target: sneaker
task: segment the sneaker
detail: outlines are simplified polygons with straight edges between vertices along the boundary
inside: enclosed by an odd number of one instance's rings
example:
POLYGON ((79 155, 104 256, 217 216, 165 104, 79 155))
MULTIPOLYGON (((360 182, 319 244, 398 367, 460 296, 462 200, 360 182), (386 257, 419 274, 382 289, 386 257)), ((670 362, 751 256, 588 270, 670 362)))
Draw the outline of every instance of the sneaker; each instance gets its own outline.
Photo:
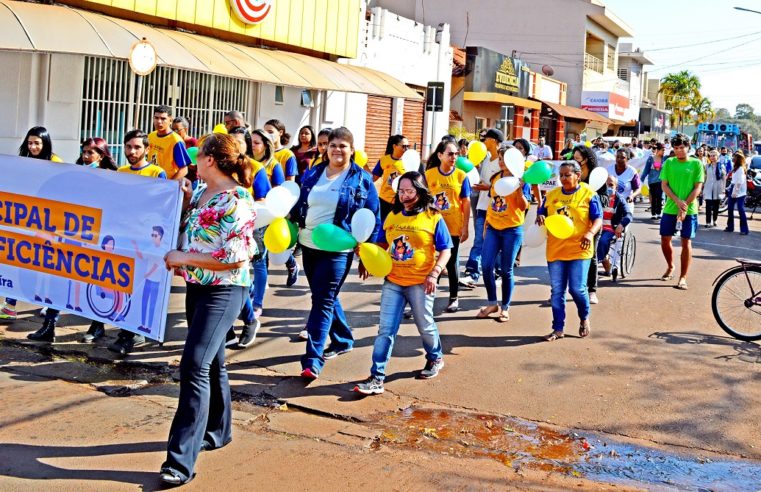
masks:
POLYGON ((436 377, 444 366, 444 360, 440 358, 434 361, 427 361, 425 367, 420 373, 420 377, 424 379, 430 379, 436 377))
POLYGON ((315 371, 311 368, 306 368, 300 373, 301 377, 310 380, 315 380, 319 378, 319 373, 315 371))
POLYGON ((337 356, 345 354, 350 352, 354 349, 350 347, 343 349, 335 349, 328 347, 323 354, 323 358, 326 360, 330 360, 336 358, 337 356))
POLYGON ((356 385, 352 390, 363 395, 376 395, 384 393, 384 384, 383 380, 375 376, 371 376, 363 382, 356 385))
POLYGON ((0 311, 0 320, 16 320, 17 318, 17 314, 16 310, 12 309, 7 306, 4 306, 0 311))
POLYGON ((254 322, 248 325, 244 326, 243 330, 238 340, 238 346, 242 348, 246 348, 252 345, 256 338, 258 331, 260 327, 260 321, 255 318, 254 322))
POLYGON ((655 220, 657 219, 657 215, 651 215, 651 220, 655 220))
POLYGON ((299 340, 303 341, 307 341, 308 339, 308 332, 305 328, 304 330, 301 330, 298 335, 299 340))
POLYGON ((453 313, 459 311, 459 304, 458 299, 452 299, 446 309, 446 312, 451 313, 453 313))
POLYGON ((458 286, 468 289, 476 289, 476 281, 471 274, 467 273, 462 275, 458 281, 458 286))
POLYGON ((292 286, 298 281, 299 273, 300 269, 297 263, 292 269, 288 269, 288 274, 286 284, 287 288, 292 286))
POLYGON ((226 338, 225 347, 228 348, 236 347, 238 344, 238 339, 235 333, 234 328, 231 327, 228 331, 226 335, 226 338))
POLYGON ((81 341, 83 343, 92 343, 101 338, 105 336, 105 328, 103 324, 97 322, 93 322, 87 332, 83 337, 81 341))
POLYGON ((590 292, 589 295, 589 300, 590 304, 598 304, 599 302, 596 292, 590 292))
POLYGON ((131 333, 126 335, 122 332, 115 342, 108 346, 108 350, 116 353, 122 356, 126 356, 136 347, 142 346, 146 343, 144 335, 132 335, 131 333))
POLYGON ((408 320, 413 318, 413 314, 411 308, 407 308, 404 312, 403 315, 404 319, 408 319, 408 320))

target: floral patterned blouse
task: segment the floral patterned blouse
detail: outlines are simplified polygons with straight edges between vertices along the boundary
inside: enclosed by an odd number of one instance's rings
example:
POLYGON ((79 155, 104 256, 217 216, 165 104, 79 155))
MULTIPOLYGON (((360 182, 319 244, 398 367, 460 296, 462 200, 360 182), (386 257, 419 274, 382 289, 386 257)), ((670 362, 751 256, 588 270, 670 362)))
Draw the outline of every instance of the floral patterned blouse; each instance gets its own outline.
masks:
POLYGON ((188 209, 184 214, 182 224, 181 251, 195 253, 209 253, 216 259, 223 263, 246 262, 239 268, 221 271, 214 271, 185 265, 181 270, 186 282, 205 285, 236 285, 249 287, 251 280, 249 269, 249 262, 256 252, 256 244, 253 237, 255 217, 252 197, 247 190, 241 187, 221 192, 210 198, 204 206, 198 207, 199 200, 207 187, 201 183, 193 194, 188 209))

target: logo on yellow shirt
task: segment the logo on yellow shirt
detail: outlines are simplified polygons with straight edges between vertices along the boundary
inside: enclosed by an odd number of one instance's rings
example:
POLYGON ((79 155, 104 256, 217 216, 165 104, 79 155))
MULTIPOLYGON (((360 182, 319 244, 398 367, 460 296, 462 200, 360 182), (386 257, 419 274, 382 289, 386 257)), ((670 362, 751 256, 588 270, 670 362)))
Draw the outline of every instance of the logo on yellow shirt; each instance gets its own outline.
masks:
POLYGON ((446 192, 440 192, 435 195, 435 205, 438 210, 443 211, 448 210, 452 207, 447 196, 446 192))
POLYGON ((507 210, 507 204, 502 196, 497 195, 493 197, 491 207, 494 212, 503 212, 507 210))
POLYGON ((405 261, 413 258, 414 250, 408 241, 409 240, 408 236, 402 235, 393 240, 393 247, 391 253, 392 258, 397 261, 405 261))

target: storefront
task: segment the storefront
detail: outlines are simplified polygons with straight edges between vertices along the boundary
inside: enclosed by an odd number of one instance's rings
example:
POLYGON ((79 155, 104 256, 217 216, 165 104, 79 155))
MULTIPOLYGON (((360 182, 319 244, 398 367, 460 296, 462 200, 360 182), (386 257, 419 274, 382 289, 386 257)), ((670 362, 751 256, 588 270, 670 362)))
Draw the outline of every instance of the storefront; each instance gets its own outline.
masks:
POLYGON ((671 131, 670 122, 670 116, 669 112, 660 110, 656 108, 647 107, 643 107, 640 111, 639 125, 636 129, 637 135, 648 138, 654 138, 661 140, 670 135, 671 131))
POLYGON ((605 134, 612 121, 596 113, 581 109, 558 104, 543 102, 541 111, 543 136, 547 139, 547 144, 551 146, 556 155, 563 149, 565 139, 570 138, 574 139, 578 136, 589 141, 605 134))
POLYGON ((529 74, 522 61, 481 47, 468 47, 465 67, 458 75, 453 76, 451 109, 462 115, 463 125, 468 131, 477 132, 483 128, 495 127, 501 130, 507 138, 530 138, 535 131, 538 135, 539 122, 538 115, 542 104, 528 99, 529 85, 529 74))
POLYGON ((152 106, 168 104, 176 115, 188 117, 193 135, 208 132, 228 110, 241 110, 252 126, 261 126, 268 118, 282 119, 293 136, 303 124, 319 127, 346 125, 364 138, 365 112, 346 111, 351 94, 421 101, 419 94, 392 76, 373 70, 335 62, 341 58, 357 56, 364 20, 364 1, 346 0, 333 5, 305 0, 280 0, 269 3, 269 12, 253 24, 241 22, 228 0, 144 0, 138 12, 125 9, 133 3, 116 0, 77 0, 63 2, 82 8, 8 0, 0 0, 0 63, 3 67, 0 100, 10 115, 0 126, 0 152, 14 153, 29 127, 40 125, 48 127, 57 153, 70 162, 78 155, 81 138, 101 135, 110 143, 115 156, 121 157, 121 140, 130 128, 152 129, 152 106), (157 66, 148 76, 137 76, 130 68, 128 61, 133 44, 144 38, 152 45, 157 66))

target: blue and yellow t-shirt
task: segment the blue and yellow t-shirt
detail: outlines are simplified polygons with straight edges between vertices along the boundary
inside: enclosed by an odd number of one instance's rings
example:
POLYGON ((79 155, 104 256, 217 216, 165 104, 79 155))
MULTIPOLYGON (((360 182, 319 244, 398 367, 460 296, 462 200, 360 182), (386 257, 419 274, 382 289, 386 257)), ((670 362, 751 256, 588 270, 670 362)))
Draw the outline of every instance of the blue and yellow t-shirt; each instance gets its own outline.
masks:
POLYGON ((285 178, 287 178, 298 175, 298 164, 294 153, 290 149, 282 148, 275 152, 275 157, 280 164, 284 173, 285 178))
POLYGON ((422 284, 436 262, 436 252, 452 248, 451 238, 442 215, 434 211, 428 210, 417 214, 407 215, 404 211, 397 213, 389 213, 384 224, 384 228, 392 262, 392 271, 386 279, 400 286, 409 286, 422 284))
POLYGON ((602 217, 602 211, 600 202, 596 192, 585 183, 579 183, 578 189, 571 193, 566 193, 562 187, 555 188, 546 194, 544 203, 539 213, 548 217, 557 214, 561 214, 571 218, 574 228, 573 234, 568 239, 559 239, 551 234, 547 234, 546 256, 548 262, 560 260, 564 261, 593 258, 595 248, 591 247, 585 250, 581 248, 581 238, 589 228, 592 221, 602 217))
POLYGON ((117 171, 137 175, 149 177, 166 179, 167 176, 164 170, 160 167, 153 164, 148 163, 138 168, 134 168, 129 165, 119 167, 117 171))
POLYGON ((492 177, 491 182, 491 188, 489 192, 490 201, 487 210, 486 219, 486 223, 495 229, 500 230, 517 227, 524 224, 526 209, 522 208, 525 203, 523 197, 523 190, 520 188, 515 192, 506 197, 498 195, 495 191, 494 187, 496 182, 504 177, 501 172, 492 177))
POLYGON ((315 166, 323 162, 323 158, 321 154, 318 154, 317 156, 313 158, 309 165, 309 169, 313 168, 315 166))
POLYGON ((252 178, 253 176, 252 186, 247 190, 252 196, 255 201, 257 201, 265 198, 267 193, 272 189, 266 170, 262 164, 253 159, 249 159, 252 169, 252 178))
POLYGON ((403 175, 405 171, 403 163, 401 159, 394 159, 391 155, 387 154, 380 159, 373 170, 372 174, 381 178, 382 182, 378 197, 388 203, 393 203, 396 194, 391 186, 395 178, 403 175))
MULTIPOLYGON (((426 170, 425 177, 434 200, 434 205, 441 213, 452 236, 460 237, 464 221, 461 199, 471 197, 471 187, 465 172, 457 168, 453 168, 448 174, 444 174, 439 167, 426 170)), ((466 212, 470 214, 470 208, 466 212)))
POLYGON ((149 145, 146 157, 147 161, 162 168, 166 173, 167 178, 172 179, 178 172, 182 168, 186 167, 192 163, 186 149, 183 139, 176 132, 171 132, 163 136, 159 136, 157 131, 153 131, 148 136, 149 145))
POLYGON ((269 180, 272 187, 279 186, 285 181, 285 177, 283 173, 283 170, 276 158, 272 157, 266 164, 256 161, 255 162, 261 165, 265 169, 267 177, 269 180))

